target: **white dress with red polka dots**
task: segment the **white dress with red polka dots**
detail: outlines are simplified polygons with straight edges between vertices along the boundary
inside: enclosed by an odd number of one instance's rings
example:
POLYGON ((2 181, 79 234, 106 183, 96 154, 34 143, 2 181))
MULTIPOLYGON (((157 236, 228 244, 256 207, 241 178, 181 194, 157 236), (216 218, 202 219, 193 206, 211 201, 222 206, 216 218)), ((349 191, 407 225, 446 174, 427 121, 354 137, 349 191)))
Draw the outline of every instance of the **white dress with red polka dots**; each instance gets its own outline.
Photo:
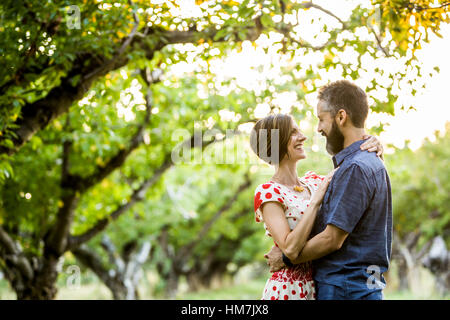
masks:
MULTIPOLYGON (((274 272, 272 276, 266 283, 263 293, 262 300, 311 300, 315 299, 315 293, 314 282, 312 276, 312 263, 309 262, 296 265, 290 268, 286 267, 277 272, 274 272)), ((260 208, 263 203, 273 201, 281 203, 285 213, 288 224, 291 230, 295 227, 301 218, 309 204, 310 200, 302 197, 300 192, 291 190, 285 186, 272 181, 258 186, 255 191, 254 205, 256 222, 263 222, 263 220, 260 208)), ((323 180, 322 176, 316 175, 314 172, 310 171, 299 179, 309 188, 311 195, 318 189, 319 183, 323 180)), ((271 236, 265 224, 266 236, 271 236)))

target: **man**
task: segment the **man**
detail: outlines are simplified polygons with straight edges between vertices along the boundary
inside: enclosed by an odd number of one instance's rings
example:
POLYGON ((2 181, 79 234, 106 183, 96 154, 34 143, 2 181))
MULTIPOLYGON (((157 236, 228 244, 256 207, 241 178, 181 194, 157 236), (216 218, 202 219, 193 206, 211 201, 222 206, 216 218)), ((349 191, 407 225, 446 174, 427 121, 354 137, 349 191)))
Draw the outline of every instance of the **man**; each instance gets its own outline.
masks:
POLYGON ((289 261, 276 246, 266 256, 272 271, 277 271, 286 264, 296 264, 313 260, 317 299, 321 300, 328 299, 382 299, 382 290, 386 284, 382 274, 388 270, 391 253, 392 227, 392 214, 391 191, 389 177, 382 161, 374 153, 360 150, 360 146, 363 142, 364 125, 368 112, 367 96, 362 89, 348 81, 343 80, 330 83, 319 91, 317 110, 319 121, 318 130, 327 140, 326 150, 333 155, 334 168, 340 167, 335 173, 326 193, 319 212, 310 238, 294 261, 289 261))

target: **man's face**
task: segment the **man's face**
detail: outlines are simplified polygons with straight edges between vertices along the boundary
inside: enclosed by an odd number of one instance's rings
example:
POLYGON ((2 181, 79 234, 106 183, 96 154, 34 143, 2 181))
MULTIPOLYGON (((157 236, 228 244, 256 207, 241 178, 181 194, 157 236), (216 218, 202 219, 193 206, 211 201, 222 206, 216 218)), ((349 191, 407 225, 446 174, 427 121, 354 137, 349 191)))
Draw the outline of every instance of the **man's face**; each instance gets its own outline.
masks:
POLYGON ((344 137, 341 132, 336 123, 335 119, 327 107, 327 103, 323 100, 319 100, 317 107, 317 114, 319 121, 317 131, 327 138, 326 145, 327 152, 332 155, 336 154, 342 150, 344 145, 344 137))

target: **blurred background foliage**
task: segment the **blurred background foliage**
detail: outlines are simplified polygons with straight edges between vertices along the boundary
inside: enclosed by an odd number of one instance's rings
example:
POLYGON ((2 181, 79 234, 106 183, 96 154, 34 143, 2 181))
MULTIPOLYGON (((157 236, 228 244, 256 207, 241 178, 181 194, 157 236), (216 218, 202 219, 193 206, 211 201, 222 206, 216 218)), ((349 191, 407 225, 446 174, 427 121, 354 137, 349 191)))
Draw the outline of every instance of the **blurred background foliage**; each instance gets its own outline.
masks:
MULTIPOLYGON (((324 175, 333 168, 322 139, 315 131, 314 106, 309 99, 326 80, 323 72, 356 81, 362 78, 371 103, 371 112, 394 115, 399 92, 413 95, 426 87, 420 72, 438 73, 440 69, 424 70, 416 54, 431 33, 439 35, 440 24, 449 22, 448 3, 441 1, 374 1, 355 5, 345 20, 317 3, 279 0, 267 1, 131 1, 3 1, 1 5, 0 70, 0 298, 69 299, 138 298, 205 298, 258 299, 268 274, 263 255, 273 245, 253 218, 253 195, 255 187, 271 177, 273 169, 257 160, 249 148, 248 133, 254 122, 268 113, 291 112, 308 138, 306 145, 308 158, 299 164, 299 175, 311 170, 324 175), (313 35, 302 31, 304 25, 318 26, 313 35), (232 70, 233 58, 244 61, 232 70)), ((414 298, 421 278, 442 284, 424 298, 441 298, 448 294, 448 271, 437 262, 423 270, 422 263, 439 235, 449 247, 450 199, 450 125, 443 134, 436 133, 434 141, 426 140, 418 150, 391 148, 385 157, 393 188, 395 243, 392 269, 389 274, 391 298, 414 298)), ((386 122, 366 129, 373 134, 381 133, 386 122)))

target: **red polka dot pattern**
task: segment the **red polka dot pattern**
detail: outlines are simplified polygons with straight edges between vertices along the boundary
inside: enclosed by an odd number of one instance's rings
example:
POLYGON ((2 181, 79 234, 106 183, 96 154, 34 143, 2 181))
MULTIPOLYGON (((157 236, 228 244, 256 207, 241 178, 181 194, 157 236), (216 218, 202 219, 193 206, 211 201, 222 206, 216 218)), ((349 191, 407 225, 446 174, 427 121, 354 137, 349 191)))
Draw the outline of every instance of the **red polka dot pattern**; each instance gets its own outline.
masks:
MULTIPOLYGON (((303 192, 293 191, 285 186, 272 181, 259 185, 255 191, 254 203, 255 219, 256 222, 263 222, 262 216, 260 208, 263 203, 268 202, 276 202, 280 203, 283 209, 291 231, 304 215, 308 214, 309 198, 318 188, 324 178, 311 171, 305 174, 300 180, 307 186, 303 192)), ((265 300, 310 300, 315 299, 315 292, 314 283, 312 277, 312 263, 307 263, 294 266, 293 268, 285 268, 272 274, 272 277, 268 280, 264 289, 262 299, 265 300)), ((266 236, 271 236, 265 224, 266 236)))

